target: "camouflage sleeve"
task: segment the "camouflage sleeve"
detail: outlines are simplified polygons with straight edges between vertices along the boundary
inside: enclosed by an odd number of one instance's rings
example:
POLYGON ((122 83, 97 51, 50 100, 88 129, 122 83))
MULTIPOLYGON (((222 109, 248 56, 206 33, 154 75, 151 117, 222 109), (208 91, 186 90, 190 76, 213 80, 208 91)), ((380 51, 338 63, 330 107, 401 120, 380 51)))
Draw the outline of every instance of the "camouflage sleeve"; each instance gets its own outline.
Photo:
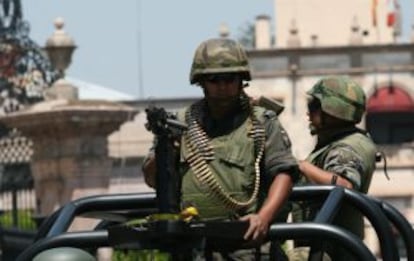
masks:
POLYGON ((275 113, 267 111, 265 113, 265 126, 266 140, 265 149, 264 164, 265 174, 271 177, 276 175, 281 172, 286 172, 290 174, 293 181, 297 180, 299 175, 297 161, 294 157, 291 151, 291 144, 290 139, 287 133, 279 121, 275 113))
POLYGON ((361 186, 361 181, 362 173, 364 172, 363 168, 364 164, 363 160, 353 148, 347 145, 342 144, 337 146, 336 146, 330 150, 325 158, 324 163, 323 169, 337 174, 342 177, 346 179, 353 184, 354 189, 359 190, 361 186))

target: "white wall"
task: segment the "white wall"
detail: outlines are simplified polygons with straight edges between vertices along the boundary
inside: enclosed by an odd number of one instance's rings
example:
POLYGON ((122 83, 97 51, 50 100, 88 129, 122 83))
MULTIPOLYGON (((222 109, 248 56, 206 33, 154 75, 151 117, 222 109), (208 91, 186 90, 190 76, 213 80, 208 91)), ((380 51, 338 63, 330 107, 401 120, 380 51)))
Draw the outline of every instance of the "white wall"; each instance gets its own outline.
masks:
POLYGON ((299 35, 303 46, 311 46, 311 35, 314 34, 318 35, 318 41, 319 45, 327 46, 334 45, 344 45, 348 43, 351 33, 351 23, 355 15, 362 30, 369 30, 369 35, 363 38, 364 44, 383 43, 391 43, 393 40, 391 28, 387 27, 386 22, 386 15, 388 10, 386 5, 387 1, 378 1, 377 12, 377 28, 372 27, 372 0, 278 0, 274 0, 276 37, 276 47, 286 47, 290 26, 293 18, 295 19, 299 31, 299 35))

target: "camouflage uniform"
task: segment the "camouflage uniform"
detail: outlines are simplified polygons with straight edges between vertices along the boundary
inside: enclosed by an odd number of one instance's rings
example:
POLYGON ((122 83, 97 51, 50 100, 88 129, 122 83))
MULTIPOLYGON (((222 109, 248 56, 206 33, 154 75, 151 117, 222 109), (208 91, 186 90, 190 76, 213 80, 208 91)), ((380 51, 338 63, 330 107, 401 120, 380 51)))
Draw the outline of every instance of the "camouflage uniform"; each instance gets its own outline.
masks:
MULTIPOLYGON (((352 123, 356 124, 361 120, 365 106, 365 95, 360 87, 349 79, 344 77, 328 77, 318 82, 307 94, 319 100, 321 105, 321 110, 325 113, 334 117, 350 123, 342 126, 332 126, 327 130, 321 130, 318 134, 318 141, 315 148, 306 160, 319 168, 343 177, 350 182, 355 190, 363 193, 367 193, 375 167, 375 160, 376 148, 374 143, 366 132, 355 127, 352 123)), ((361 238, 363 238, 364 227, 363 218, 361 214, 351 206, 345 204, 337 214, 334 223, 354 233, 361 238)), ((300 210, 296 207, 293 214, 295 221, 308 220, 313 220, 321 206, 321 202, 313 202, 302 206, 300 210)), ((331 243, 327 245, 327 251, 333 260, 353 260, 351 256, 338 246, 331 243)), ((306 180, 302 179, 301 184, 306 184, 306 180)), ((297 245, 301 245, 301 242, 297 242, 297 245)))

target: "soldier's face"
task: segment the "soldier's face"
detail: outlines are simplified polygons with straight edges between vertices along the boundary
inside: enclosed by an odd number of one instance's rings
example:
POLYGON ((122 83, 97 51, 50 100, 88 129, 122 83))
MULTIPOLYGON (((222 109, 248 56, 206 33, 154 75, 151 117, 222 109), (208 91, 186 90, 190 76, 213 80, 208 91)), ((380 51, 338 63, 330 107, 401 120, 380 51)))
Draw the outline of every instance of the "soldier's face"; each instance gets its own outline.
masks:
POLYGON ((204 92, 210 108, 211 109, 218 112, 221 111, 223 115, 228 113, 238 106, 238 104, 242 83, 240 77, 236 74, 214 74, 203 78, 201 84, 204 90, 204 92))
POLYGON ((309 98, 308 103, 308 111, 307 113, 309 121, 309 125, 310 133, 313 135, 317 134, 318 132, 322 127, 322 113, 321 106, 320 102, 316 99, 309 98))

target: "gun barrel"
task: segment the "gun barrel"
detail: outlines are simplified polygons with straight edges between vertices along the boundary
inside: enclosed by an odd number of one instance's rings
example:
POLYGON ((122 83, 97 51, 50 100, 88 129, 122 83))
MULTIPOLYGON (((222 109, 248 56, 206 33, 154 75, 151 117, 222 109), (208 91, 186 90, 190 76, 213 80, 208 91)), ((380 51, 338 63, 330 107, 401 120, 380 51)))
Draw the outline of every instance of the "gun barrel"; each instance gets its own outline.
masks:
POLYGON ((175 128, 179 129, 181 131, 185 131, 189 128, 188 127, 185 123, 180 122, 180 121, 168 118, 166 120, 167 125, 168 125, 175 128))

